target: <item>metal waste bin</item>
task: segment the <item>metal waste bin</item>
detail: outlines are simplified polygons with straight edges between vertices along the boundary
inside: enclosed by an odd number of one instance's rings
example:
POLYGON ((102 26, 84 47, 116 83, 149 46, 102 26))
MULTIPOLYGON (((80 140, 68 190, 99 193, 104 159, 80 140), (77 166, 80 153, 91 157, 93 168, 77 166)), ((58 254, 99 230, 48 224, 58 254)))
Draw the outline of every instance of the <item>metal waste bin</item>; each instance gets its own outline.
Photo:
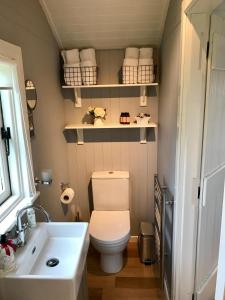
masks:
POLYGON ((153 224, 146 222, 141 222, 140 227, 140 232, 138 238, 138 244, 139 256, 142 263, 147 264, 151 264, 155 263, 155 252, 154 233, 153 224))

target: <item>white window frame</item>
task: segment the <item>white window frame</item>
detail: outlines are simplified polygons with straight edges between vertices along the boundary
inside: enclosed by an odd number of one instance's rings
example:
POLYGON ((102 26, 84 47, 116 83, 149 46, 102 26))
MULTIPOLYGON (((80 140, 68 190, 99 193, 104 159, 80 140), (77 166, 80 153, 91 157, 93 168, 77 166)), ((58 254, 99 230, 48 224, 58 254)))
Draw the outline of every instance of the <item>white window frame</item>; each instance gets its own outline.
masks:
POLYGON ((29 136, 29 126, 25 92, 23 66, 21 49, 19 47, 4 41, 0 39, 0 64, 5 64, 10 68, 11 80, 10 84, 3 78, 0 77, 0 85, 1 95, 8 98, 10 105, 6 105, 3 107, 3 111, 9 110, 4 117, 4 123, 5 127, 10 127, 12 136, 10 160, 12 160, 11 165, 9 160, 9 172, 18 172, 15 180, 11 181, 11 185, 12 195, 4 202, 0 205, 0 234, 4 233, 11 229, 15 224, 17 211, 25 206, 34 202, 39 195, 35 188, 31 152, 31 148, 29 136))
MULTIPOLYGON (((0 206, 11 194, 11 190, 9 174, 8 165, 8 160, 5 145, 4 141, 0 138, 0 167, 1 165, 0 172, 0 206)), ((0 127, 1 129, 4 125, 4 122, 3 117, 1 103, 1 99, 0 100, 0 127)))

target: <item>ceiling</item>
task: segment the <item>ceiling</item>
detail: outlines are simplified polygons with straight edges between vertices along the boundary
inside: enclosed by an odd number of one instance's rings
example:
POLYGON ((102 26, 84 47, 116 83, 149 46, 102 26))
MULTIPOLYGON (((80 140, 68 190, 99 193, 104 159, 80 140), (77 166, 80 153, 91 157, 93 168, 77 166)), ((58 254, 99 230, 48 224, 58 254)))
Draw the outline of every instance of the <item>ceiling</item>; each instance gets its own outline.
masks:
POLYGON ((128 46, 141 46, 148 45, 157 46, 160 44, 167 12, 169 0, 62 0, 39 0, 58 43, 60 48, 64 49, 93 47, 97 49, 117 49, 124 48, 128 46))
POLYGON ((219 10, 223 8, 224 8, 224 0, 192 0, 189 6, 187 7, 186 12, 188 15, 195 14, 205 13, 206 14, 211 14, 215 9, 219 7, 219 10))
POLYGON ((215 13, 219 15, 220 16, 225 19, 225 1, 223 1, 221 5, 215 10, 215 13))

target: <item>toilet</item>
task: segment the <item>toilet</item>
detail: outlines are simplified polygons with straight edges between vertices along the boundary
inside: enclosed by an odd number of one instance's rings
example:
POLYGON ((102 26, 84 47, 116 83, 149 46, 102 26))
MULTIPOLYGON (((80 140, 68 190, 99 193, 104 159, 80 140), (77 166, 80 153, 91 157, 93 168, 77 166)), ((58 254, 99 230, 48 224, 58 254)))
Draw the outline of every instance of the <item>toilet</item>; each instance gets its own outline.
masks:
POLYGON ((121 171, 105 171, 101 172, 94 172, 92 175, 92 180, 93 202, 94 209, 91 215, 89 230, 91 243, 96 250, 100 252, 101 256, 101 269, 107 273, 115 273, 120 271, 123 266, 123 251, 126 247, 130 237, 130 222, 129 199, 129 172, 121 171))

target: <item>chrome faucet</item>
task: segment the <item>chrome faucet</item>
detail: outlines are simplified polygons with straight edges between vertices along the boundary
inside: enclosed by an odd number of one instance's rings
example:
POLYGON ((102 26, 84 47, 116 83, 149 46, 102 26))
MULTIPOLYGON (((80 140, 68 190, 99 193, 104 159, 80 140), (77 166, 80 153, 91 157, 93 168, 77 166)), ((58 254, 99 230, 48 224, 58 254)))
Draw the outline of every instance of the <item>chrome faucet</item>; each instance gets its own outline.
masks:
POLYGON ((47 223, 51 221, 48 213, 42 206, 38 205, 28 205, 17 212, 17 226, 16 224, 17 230, 17 246, 20 247, 24 246, 26 243, 26 233, 28 226, 29 228, 28 224, 22 224, 22 220, 21 219, 27 209, 31 208, 35 210, 41 211, 44 215, 47 223))

